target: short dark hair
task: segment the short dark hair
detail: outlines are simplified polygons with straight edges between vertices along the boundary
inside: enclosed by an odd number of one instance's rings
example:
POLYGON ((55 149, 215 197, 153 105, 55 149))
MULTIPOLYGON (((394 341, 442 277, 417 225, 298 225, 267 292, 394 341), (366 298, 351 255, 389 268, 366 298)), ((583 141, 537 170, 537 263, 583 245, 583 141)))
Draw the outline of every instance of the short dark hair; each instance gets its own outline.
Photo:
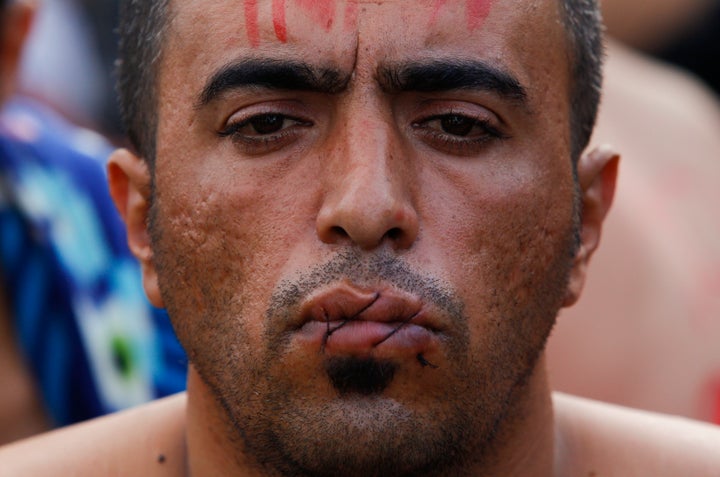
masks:
POLYGON ((131 143, 152 169, 154 165, 156 150, 156 137, 158 121, 157 112, 157 79, 165 38, 165 32, 169 23, 169 0, 121 0, 119 20, 119 57, 116 63, 117 89, 122 122, 131 143))
POLYGON ((602 17, 597 0, 560 0, 568 41, 569 64, 571 81, 570 88, 570 124, 571 156, 575 164, 589 142, 595 125, 601 96, 603 73, 602 67, 604 58, 602 17))
MULTIPOLYGON (((170 21, 170 0, 121 0, 119 34, 120 38, 119 57, 117 64, 118 90, 121 113, 124 126, 131 142, 152 170, 156 153, 157 113, 157 77, 167 28, 170 21)), ((571 81, 570 92, 571 156, 575 163, 589 142, 595 123, 601 91, 603 50, 602 41, 602 21, 597 0, 560 0, 568 41, 569 64, 571 81)))

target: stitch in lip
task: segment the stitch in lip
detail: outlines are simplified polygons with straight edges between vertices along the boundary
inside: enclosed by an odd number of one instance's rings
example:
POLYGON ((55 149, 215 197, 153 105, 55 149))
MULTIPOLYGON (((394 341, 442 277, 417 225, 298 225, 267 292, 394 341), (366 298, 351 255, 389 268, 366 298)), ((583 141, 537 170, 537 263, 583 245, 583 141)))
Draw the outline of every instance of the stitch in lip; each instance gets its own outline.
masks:
POLYGON ((418 354, 437 351, 439 335, 445 326, 442 313, 438 314, 427 308, 423 299, 407 292, 379 284, 373 291, 357 287, 347 282, 341 282, 319 290, 304 300, 295 319, 290 325, 300 340, 310 346, 317 346, 318 351, 323 354, 343 356, 414 357, 418 354))
POLYGON ((326 310, 323 309, 323 313, 327 324, 327 330, 322 342, 321 349, 324 352, 327 342, 331 335, 346 325, 350 322, 357 319, 362 313, 368 309, 380 299, 380 293, 376 292, 374 299, 367 305, 359 310, 359 311, 352 316, 346 318, 338 325, 334 328, 330 329, 330 319, 329 315, 326 310))
POLYGON ((418 316, 419 311, 410 316, 404 320, 395 328, 384 338, 380 341, 374 345, 376 347, 385 342, 394 335, 402 328, 412 321, 412 320, 418 316))
MULTIPOLYGON (((412 295, 381 286, 375 291, 370 292, 346 283, 341 283, 318 292, 309 298, 301 305, 299 320, 295 326, 299 328, 312 321, 322 322, 329 326, 332 322, 340 322, 330 330, 330 334, 351 322, 359 320, 364 321, 385 323, 396 322, 405 322, 418 316, 424 307, 422 300, 412 295)), ((422 326, 432 326, 427 323, 418 323, 422 326)))

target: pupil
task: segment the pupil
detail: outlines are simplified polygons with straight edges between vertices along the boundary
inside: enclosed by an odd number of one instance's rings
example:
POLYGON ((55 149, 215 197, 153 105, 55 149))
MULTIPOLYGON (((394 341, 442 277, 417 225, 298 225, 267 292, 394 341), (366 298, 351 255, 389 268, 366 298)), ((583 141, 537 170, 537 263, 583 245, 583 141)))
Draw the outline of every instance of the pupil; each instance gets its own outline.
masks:
POLYGON ((259 134, 269 134, 277 132, 283 127, 284 119, 281 115, 273 114, 268 114, 252 119, 250 122, 254 130, 259 134))
POLYGON ((461 136, 467 136, 471 132, 474 125, 474 120, 460 116, 446 116, 441 119, 441 125, 444 132, 454 135, 461 136))

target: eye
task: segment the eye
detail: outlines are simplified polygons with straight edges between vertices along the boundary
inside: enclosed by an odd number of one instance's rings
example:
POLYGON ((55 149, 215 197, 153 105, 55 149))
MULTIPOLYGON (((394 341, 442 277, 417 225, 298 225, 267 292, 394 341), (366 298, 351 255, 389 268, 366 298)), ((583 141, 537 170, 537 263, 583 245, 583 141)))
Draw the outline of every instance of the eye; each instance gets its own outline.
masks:
POLYGON ((299 136, 303 129, 312 126, 311 122, 279 113, 272 112, 253 115, 228 124, 225 128, 218 132, 219 137, 229 137, 248 154, 258 154, 272 152, 289 144, 299 136))
POLYGON ((256 133, 260 135, 265 135, 275 133, 281 130, 285 124, 286 118, 279 114, 266 114, 251 118, 247 121, 247 125, 256 133))
POLYGON ((471 155, 479 153, 484 146, 493 141, 508 138, 505 134, 488 119, 470 116, 464 114, 450 113, 448 114, 436 115, 413 123, 413 127, 425 142, 432 147, 446 153, 458 155, 471 155))
POLYGON ((470 118, 458 115, 447 115, 439 119, 440 125, 443 132, 454 135, 463 137, 468 136, 476 125, 477 121, 470 118))

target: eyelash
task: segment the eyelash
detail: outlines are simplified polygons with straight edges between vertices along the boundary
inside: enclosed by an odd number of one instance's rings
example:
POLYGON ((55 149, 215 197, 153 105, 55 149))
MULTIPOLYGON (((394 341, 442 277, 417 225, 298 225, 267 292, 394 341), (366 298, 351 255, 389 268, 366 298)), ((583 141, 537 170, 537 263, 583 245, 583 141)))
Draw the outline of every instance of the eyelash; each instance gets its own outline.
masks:
POLYGON ((282 147, 296 138, 299 133, 298 128, 312 127, 313 123, 309 121, 281 113, 270 112, 266 113, 261 113, 252 115, 244 119, 230 123, 217 133, 222 138, 231 138, 233 142, 246 149, 245 153, 254 154, 262 154, 272 152, 282 147), (278 130, 266 133, 261 132, 253 122, 273 118, 278 119, 282 121, 278 130), (252 128, 253 132, 248 134, 241 131, 246 128, 252 128), (292 124, 285 124, 290 121, 292 124))
POLYGON ((412 127, 423 135, 426 142, 432 147, 451 154, 462 155, 470 155, 477 154, 482 147, 495 140, 504 140, 510 138, 488 120, 459 113, 447 113, 432 116, 412 123, 412 127), (442 125, 437 129, 430 127, 431 122, 455 119, 470 121, 470 128, 466 136, 455 134, 442 130, 442 125), (479 128, 481 134, 476 137, 466 137, 479 128))
MULTIPOLYGON (((449 154, 467 156, 479 153, 485 145, 496 140, 503 140, 509 138, 488 120, 466 114, 449 112, 444 114, 437 114, 412 123, 412 128, 423 136, 423 140, 431 147, 449 154), (468 131, 463 134, 454 134, 444 129, 456 126, 468 131), (443 121, 456 121, 451 125, 443 124, 443 121), (439 123, 437 128, 431 126, 435 122, 439 123)), ((300 133, 299 128, 307 128, 313 126, 312 122, 281 113, 267 112, 252 115, 229 124, 217 134, 222 138, 230 138, 234 143, 243 148, 247 154, 267 154, 280 149, 294 140, 300 133), (253 123, 261 120, 281 121, 277 130, 265 133, 258 130, 259 125, 253 123), (252 128, 252 133, 241 133, 246 128, 252 128)), ((274 125, 270 124, 270 129, 274 129, 274 125)))

